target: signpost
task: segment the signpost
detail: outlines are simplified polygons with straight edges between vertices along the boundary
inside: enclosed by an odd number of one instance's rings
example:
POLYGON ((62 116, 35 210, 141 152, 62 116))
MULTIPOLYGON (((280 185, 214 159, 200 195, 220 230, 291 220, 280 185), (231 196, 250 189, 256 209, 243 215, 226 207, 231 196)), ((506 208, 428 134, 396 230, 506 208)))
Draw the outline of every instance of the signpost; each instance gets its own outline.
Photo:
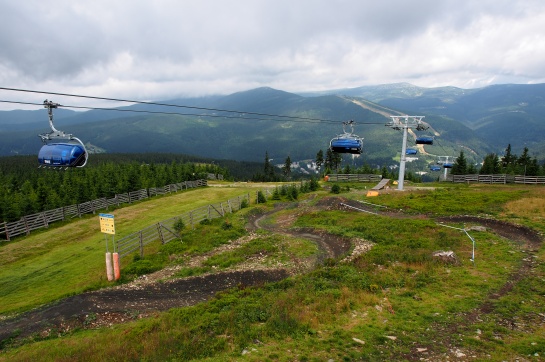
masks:
POLYGON ((103 233, 115 235, 114 215, 110 214, 108 214, 100 213, 99 215, 101 231, 103 233))
POLYGON ((105 234, 104 236, 106 241, 106 265, 107 277, 109 281, 118 280, 120 276, 119 256, 115 249, 115 239, 114 241, 115 230, 114 215, 101 213, 100 212, 99 216, 101 232, 105 234), (110 252, 108 246, 108 239, 106 234, 112 235, 113 255, 110 252))

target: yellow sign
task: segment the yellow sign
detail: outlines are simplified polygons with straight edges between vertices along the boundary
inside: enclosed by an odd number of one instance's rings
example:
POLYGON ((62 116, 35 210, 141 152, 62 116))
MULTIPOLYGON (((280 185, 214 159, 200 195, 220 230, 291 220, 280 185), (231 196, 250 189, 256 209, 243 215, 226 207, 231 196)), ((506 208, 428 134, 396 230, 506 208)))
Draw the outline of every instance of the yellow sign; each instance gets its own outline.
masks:
POLYGON ((115 234, 114 217, 114 215, 110 214, 106 214, 100 213, 99 215, 101 231, 103 233, 111 234, 115 234))

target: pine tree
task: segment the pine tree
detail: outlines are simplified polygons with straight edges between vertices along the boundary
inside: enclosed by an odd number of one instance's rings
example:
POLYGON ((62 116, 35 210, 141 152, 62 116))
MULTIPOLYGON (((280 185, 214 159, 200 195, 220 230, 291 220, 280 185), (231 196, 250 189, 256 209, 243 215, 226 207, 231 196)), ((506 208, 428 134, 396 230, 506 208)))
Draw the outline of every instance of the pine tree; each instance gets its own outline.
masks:
POLYGON ((267 150, 265 155, 264 170, 264 181, 275 181, 275 178, 274 167, 270 162, 268 152, 267 150))
POLYGON ((453 165, 452 169, 451 174, 456 175, 465 175, 467 172, 467 160, 465 157, 463 150, 461 150, 459 155, 453 165))
POLYGON ((318 170, 320 170, 321 167, 324 163, 324 155, 322 150, 320 149, 317 153, 316 157, 316 161, 315 162, 318 170))
POLYGON ((284 166, 282 170, 285 177, 285 178, 289 180, 291 175, 291 161, 290 156, 288 156, 285 161, 285 162, 284 166))
POLYGON ((328 150, 326 152, 325 165, 326 169, 333 169, 333 153, 329 147, 328 150))
POLYGON ((499 158, 497 154, 491 153, 493 154, 489 154, 484 158, 483 165, 480 170, 479 174, 496 174, 500 172, 500 162, 499 158))
POLYGON ((334 169, 335 169, 337 173, 342 161, 342 155, 336 152, 333 152, 332 155, 333 155, 332 160, 332 165, 334 169))
POLYGON ((515 163, 517 159, 516 155, 512 154, 511 148, 511 144, 508 144, 507 148, 506 148, 504 156, 501 159, 501 164, 505 172, 509 173, 509 171, 512 171, 515 163))

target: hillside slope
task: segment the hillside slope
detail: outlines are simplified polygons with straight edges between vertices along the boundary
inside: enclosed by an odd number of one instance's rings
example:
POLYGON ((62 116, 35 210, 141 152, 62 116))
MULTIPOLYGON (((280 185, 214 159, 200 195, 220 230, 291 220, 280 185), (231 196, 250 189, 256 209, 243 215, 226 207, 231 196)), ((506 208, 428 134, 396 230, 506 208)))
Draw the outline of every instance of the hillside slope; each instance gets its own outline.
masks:
MULTIPOLYGON (((190 154, 204 157, 250 161, 261 161, 267 151, 272 159, 284 160, 288 155, 293 160, 312 159, 320 149, 326 150, 332 137, 342 132, 342 121, 353 120, 357 123, 355 133, 364 138, 364 154, 359 158, 344 162, 385 166, 390 166, 398 158, 401 147, 401 138, 383 127, 392 114, 423 115, 439 134, 437 149, 426 150, 428 154, 457 156, 461 150, 470 150, 470 161, 479 162, 490 152, 501 153, 510 142, 517 154, 526 145, 538 156, 545 156, 537 153, 545 149, 545 85, 501 85, 469 90, 452 87, 424 88, 406 84, 393 84, 330 91, 304 96, 264 87, 224 96, 184 99, 174 99, 156 104, 137 104, 113 110, 94 110, 76 113, 59 108, 58 126, 64 131, 74 134, 97 149, 107 152, 170 152, 190 154), (176 105, 171 107, 162 104, 176 105)), ((4 140, 0 146, 0 155, 36 154, 41 146, 36 135, 48 130, 46 110, 30 111, 26 120, 22 111, 0 112, 0 127, 4 140), (37 115, 42 113, 43 125, 37 128, 37 115)), ((426 158, 419 167, 423 167, 434 159, 426 158)))

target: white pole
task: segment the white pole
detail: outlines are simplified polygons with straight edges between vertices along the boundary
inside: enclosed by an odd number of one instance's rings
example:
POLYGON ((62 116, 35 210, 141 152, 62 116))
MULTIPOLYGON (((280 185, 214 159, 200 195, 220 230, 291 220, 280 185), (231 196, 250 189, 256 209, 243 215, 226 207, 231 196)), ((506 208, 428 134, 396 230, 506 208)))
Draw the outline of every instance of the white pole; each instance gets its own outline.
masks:
POLYGON ((111 252, 106 252, 106 256, 105 254, 106 260, 106 265, 107 277, 108 281, 110 281, 114 280, 114 274, 113 270, 112 257, 111 252))
POLYGON ((408 126, 406 123, 403 127, 403 138, 401 156, 400 163, 400 167, 398 181, 398 190, 402 191, 404 186, 404 177, 405 173, 406 155, 407 141, 408 131, 408 126))
POLYGON ((450 228, 455 229, 462 231, 469 237, 472 242, 472 256, 470 260, 471 261, 472 261, 474 265, 475 261, 475 242, 474 238, 471 237, 465 228, 464 229, 451 226, 440 223, 438 225, 450 228))

